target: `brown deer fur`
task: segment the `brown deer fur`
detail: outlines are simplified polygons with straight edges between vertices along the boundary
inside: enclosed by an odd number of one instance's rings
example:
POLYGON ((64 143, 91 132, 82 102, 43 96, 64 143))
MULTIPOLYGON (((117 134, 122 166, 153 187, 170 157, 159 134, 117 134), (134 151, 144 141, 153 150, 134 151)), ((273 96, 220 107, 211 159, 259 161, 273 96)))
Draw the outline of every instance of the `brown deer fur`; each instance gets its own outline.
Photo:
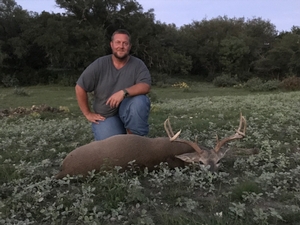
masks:
POLYGON ((109 166, 111 167, 120 166, 123 170, 129 167, 128 163, 134 161, 135 165, 141 168, 145 168, 146 167, 151 170, 157 165, 163 162, 167 162, 171 168, 184 166, 185 162, 192 163, 202 163, 209 166, 210 170, 216 171, 219 165, 219 161, 224 157, 228 149, 221 150, 221 147, 226 143, 230 141, 243 138, 245 136, 246 126, 246 119, 240 114, 240 123, 236 133, 221 140, 217 139, 217 143, 214 149, 206 150, 200 148, 196 141, 194 142, 177 139, 180 133, 180 131, 174 135, 168 118, 165 122, 164 126, 169 138, 149 138, 132 134, 124 135, 117 135, 101 141, 95 141, 76 149, 69 153, 63 161, 61 170, 55 177, 58 179, 62 178, 69 174, 70 176, 75 175, 80 175, 87 176, 88 172, 94 170, 98 171, 104 166, 109 166))
POLYGON ((69 174, 70 176, 75 175, 80 175, 87 176, 88 172, 94 170, 98 171, 107 164, 112 167, 116 166, 120 166, 124 169, 128 167, 128 163, 134 160, 136 165, 142 168, 146 167, 152 170, 156 164, 157 166, 162 162, 167 162, 171 168, 184 166, 184 162, 174 156, 186 153, 191 153, 196 151, 191 146, 185 143, 177 142, 171 142, 169 138, 157 137, 159 138, 151 138, 130 134, 125 135, 117 135, 101 141, 95 141, 75 149, 67 155, 62 164, 61 171, 54 177, 59 180, 69 174))

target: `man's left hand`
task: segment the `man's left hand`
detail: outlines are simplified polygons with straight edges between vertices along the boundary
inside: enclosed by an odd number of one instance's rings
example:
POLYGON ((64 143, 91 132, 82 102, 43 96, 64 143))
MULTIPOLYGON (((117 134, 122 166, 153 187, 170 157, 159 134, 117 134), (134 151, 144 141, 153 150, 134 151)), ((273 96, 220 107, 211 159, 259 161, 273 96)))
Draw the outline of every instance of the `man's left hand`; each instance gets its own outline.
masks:
POLYGON ((124 92, 121 90, 115 93, 107 100, 106 105, 108 105, 112 108, 117 108, 124 98, 124 92))

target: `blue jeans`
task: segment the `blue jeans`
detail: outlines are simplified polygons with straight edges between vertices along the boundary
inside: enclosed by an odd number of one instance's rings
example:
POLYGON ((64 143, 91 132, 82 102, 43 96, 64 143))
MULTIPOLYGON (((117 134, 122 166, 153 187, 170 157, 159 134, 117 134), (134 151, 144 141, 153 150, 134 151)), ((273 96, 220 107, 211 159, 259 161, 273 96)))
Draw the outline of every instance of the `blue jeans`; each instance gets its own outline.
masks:
POLYGON ((143 136, 147 135, 149 131, 149 127, 148 120, 150 109, 150 102, 149 98, 145 95, 140 95, 132 97, 126 98, 121 102, 119 108, 119 114, 111 117, 107 117, 104 121, 99 121, 99 124, 92 123, 92 130, 96 141, 105 139, 112 136, 120 134, 126 134, 129 129, 131 133, 143 136))

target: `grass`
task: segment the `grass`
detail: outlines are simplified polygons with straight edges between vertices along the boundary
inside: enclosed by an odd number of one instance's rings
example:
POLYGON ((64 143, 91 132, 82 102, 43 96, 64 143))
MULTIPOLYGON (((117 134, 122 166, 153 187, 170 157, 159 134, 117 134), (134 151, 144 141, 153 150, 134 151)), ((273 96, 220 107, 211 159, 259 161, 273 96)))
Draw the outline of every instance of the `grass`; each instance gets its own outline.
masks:
POLYGON ((169 116, 174 130, 182 129, 181 138, 194 140, 196 135, 202 145, 212 148, 216 143, 215 134, 222 138, 233 134, 238 125, 240 111, 246 117, 248 126, 246 136, 243 140, 232 142, 227 146, 230 150, 221 162, 221 167, 219 173, 212 173, 197 165, 171 170, 164 164, 159 165, 156 171, 140 171, 130 170, 120 174, 116 171, 92 174, 86 180, 79 177, 70 177, 58 181, 53 179, 53 175, 57 173, 63 158, 76 147, 86 144, 92 140, 90 125, 81 114, 78 108, 73 87, 47 86, 25 87, 28 96, 14 94, 14 89, 0 88, 1 109, 45 104, 53 107, 66 106, 71 112, 59 113, 41 113, 1 118, 0 141, 0 224, 164 224, 208 224, 252 224, 299 224, 300 202, 300 143, 299 139, 300 129, 299 111, 300 103, 300 92, 273 92, 253 94, 241 89, 227 88, 216 88, 209 84, 199 83, 188 83, 189 90, 172 87, 162 88, 152 87, 157 99, 153 102, 150 117, 150 137, 166 136, 163 127, 163 121, 169 116))
POLYGON ((79 114, 79 111, 76 99, 74 87, 66 87, 54 85, 49 85, 45 86, 32 86, 23 88, 28 94, 28 96, 18 95, 14 95, 14 88, 6 88, 0 87, 0 94, 1 104, 0 109, 6 109, 20 107, 26 107, 30 108, 33 105, 41 105, 45 104, 49 106, 58 108, 60 106, 65 106, 69 108, 71 112, 79 114))
MULTIPOLYGON (((79 109, 77 104, 74 87, 67 87, 55 85, 43 85, 39 86, 33 86, 22 88, 23 92, 25 92, 29 95, 15 95, 15 88, 6 88, 0 87, 1 110, 6 109, 20 107, 30 107, 33 105, 40 105, 45 104, 54 107, 65 106, 69 108, 71 112, 75 113, 79 113, 79 109)), ((191 91, 185 91, 179 88, 171 88, 171 84, 169 88, 164 88, 152 87, 152 92, 154 92, 160 102, 166 99, 188 99, 196 97, 230 96, 240 95, 239 96, 247 95, 251 94, 250 92, 242 89, 228 88, 215 88, 212 84, 206 83, 196 83, 190 84, 192 88, 191 91)))

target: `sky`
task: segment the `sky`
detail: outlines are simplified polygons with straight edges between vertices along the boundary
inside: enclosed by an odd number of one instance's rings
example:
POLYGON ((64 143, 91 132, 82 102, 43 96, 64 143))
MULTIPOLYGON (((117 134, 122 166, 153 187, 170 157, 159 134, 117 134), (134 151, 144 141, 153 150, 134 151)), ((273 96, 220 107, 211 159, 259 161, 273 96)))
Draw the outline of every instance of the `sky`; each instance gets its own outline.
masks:
MULTIPOLYGON (((141 4, 145 12, 152 8, 154 9, 155 19, 160 22, 170 24, 174 23, 178 27, 186 24, 190 24, 194 21, 200 21, 204 19, 210 20, 219 16, 226 16, 229 18, 238 18, 243 17, 246 19, 251 19, 260 17, 264 20, 268 20, 275 25, 278 31, 290 31, 293 26, 300 26, 300 0, 137 0, 138 3, 141 4)), ((56 6, 55 0, 15 0, 17 4, 22 6, 23 9, 40 13, 44 10, 50 12, 64 12, 56 6)))

